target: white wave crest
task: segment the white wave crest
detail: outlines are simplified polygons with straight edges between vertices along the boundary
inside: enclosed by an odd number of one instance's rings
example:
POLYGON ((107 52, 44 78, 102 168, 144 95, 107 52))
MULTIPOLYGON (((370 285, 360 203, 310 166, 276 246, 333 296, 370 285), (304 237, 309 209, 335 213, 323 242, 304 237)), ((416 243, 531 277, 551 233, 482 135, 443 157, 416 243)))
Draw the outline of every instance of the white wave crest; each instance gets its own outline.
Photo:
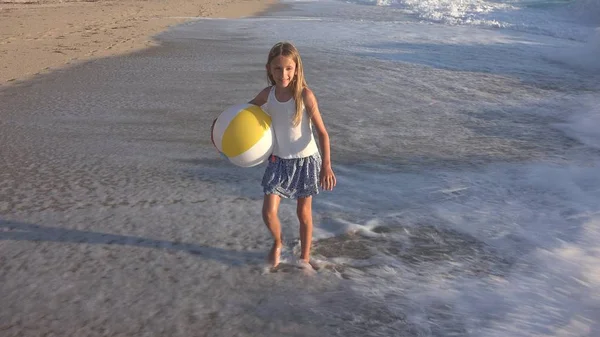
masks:
POLYGON ((393 7, 422 20, 451 25, 467 25, 491 28, 505 28, 523 32, 582 41, 587 40, 591 28, 589 24, 600 23, 600 0, 578 0, 569 2, 568 0, 348 0, 356 3, 367 4, 385 7, 393 7))

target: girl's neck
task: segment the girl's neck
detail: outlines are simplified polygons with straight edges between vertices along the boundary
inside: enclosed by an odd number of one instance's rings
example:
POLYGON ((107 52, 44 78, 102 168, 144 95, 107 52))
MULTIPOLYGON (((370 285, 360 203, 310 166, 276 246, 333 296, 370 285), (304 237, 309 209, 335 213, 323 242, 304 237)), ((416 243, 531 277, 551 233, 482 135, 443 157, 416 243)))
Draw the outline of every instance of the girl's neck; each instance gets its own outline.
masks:
POLYGON ((286 102, 290 100, 293 96, 293 95, 289 87, 283 87, 275 86, 275 96, 278 101, 282 102, 286 102))

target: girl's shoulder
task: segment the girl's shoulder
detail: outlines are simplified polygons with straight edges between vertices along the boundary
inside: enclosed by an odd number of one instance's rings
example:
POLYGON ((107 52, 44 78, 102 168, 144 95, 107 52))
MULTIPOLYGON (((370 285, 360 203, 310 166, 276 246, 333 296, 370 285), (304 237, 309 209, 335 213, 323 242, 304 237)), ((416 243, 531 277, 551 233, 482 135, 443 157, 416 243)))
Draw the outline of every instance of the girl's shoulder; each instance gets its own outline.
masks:
POLYGON ((260 94, 261 94, 262 96, 263 94, 266 99, 275 86, 274 85, 272 86, 268 86, 263 89, 260 94))
POLYGON ((303 88, 302 96, 304 103, 308 105, 312 105, 312 103, 316 102, 316 97, 311 89, 308 86, 303 88))
POLYGON ((268 100, 271 87, 269 86, 260 91, 255 98, 248 103, 260 106, 264 105, 268 100))
POLYGON ((271 86, 269 86, 261 90, 257 96, 260 100, 265 102, 267 101, 271 90, 271 86))
POLYGON ((305 87, 304 87, 302 92, 302 96, 305 100, 308 99, 316 99, 316 97, 313 91, 307 86, 305 87))

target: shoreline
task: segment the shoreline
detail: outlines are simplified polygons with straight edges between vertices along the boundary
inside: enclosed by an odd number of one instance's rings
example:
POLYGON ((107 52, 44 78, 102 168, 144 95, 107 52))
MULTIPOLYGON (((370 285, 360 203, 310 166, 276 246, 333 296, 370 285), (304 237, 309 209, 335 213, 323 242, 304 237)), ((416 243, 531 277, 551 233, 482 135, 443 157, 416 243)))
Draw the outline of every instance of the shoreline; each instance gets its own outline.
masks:
POLYGON ((80 1, 46 0, 33 1, 17 0, 0 0, 0 89, 58 69, 84 61, 106 57, 126 54, 159 45, 153 37, 173 26, 198 18, 238 18, 258 15, 267 11, 278 4, 278 0, 168 0, 112 0, 80 1))

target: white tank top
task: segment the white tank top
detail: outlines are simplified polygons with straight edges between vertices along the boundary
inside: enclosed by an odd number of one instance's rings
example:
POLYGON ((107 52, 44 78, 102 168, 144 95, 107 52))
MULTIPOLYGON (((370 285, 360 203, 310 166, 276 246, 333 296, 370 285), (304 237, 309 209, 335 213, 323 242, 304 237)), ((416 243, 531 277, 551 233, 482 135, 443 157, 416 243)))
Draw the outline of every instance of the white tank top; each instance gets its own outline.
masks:
POLYGON ((274 131, 276 141, 273 152, 274 155, 284 159, 299 158, 307 157, 315 154, 319 151, 312 132, 312 123, 303 107, 302 118, 300 122, 297 126, 293 126, 293 117, 295 113, 295 100, 292 98, 286 102, 279 102, 275 95, 275 86, 273 86, 270 91, 267 101, 261 108, 270 115, 272 120, 272 127, 274 131))

